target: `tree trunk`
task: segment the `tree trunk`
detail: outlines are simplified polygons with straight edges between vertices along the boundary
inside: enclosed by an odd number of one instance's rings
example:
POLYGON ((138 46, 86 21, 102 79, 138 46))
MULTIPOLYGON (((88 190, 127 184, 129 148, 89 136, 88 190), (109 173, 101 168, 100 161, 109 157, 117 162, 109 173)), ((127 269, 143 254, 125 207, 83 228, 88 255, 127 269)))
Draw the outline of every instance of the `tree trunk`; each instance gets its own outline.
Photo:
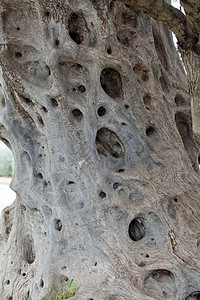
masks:
POLYGON ((94 0, 76 1, 71 0, 39 1, 2 1, 1 6, 1 49, 2 83, 4 96, 1 100, 1 137, 12 149, 15 161, 15 170, 11 185, 17 196, 14 204, 2 212, 0 247, 1 251, 0 268, 1 280, 0 299, 13 300, 23 299, 27 291, 32 299, 40 299, 68 278, 74 279, 79 288, 74 300, 99 300, 198 299, 200 295, 200 266, 199 195, 198 152, 192 138, 190 108, 185 74, 173 44, 171 35, 167 29, 129 6, 112 1, 94 0))
POLYGON ((200 100, 199 102, 200 96, 200 55, 191 49, 187 50, 187 51, 180 48, 181 55, 187 72, 188 81, 190 94, 191 102, 191 110, 193 130, 194 136, 196 142, 200 147, 200 100))

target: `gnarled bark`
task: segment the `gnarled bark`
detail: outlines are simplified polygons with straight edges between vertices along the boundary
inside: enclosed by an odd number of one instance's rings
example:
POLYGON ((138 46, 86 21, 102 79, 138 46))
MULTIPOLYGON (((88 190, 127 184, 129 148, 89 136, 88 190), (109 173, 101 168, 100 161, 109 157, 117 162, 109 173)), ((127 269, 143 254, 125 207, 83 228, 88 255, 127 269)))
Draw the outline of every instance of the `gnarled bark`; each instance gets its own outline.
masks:
POLYGON ((22 299, 28 291, 32 299, 40 299, 69 277, 74 279, 80 288, 74 299, 86 300, 177 299, 191 299, 200 295, 199 276, 200 269, 199 260, 200 243, 199 226, 199 180, 197 158, 198 154, 192 136, 189 99, 185 75, 168 30, 135 9, 115 1, 37 1, 2 1, 1 6, 1 23, 2 37, 1 52, 2 80, 4 99, 1 103, 1 136, 12 149, 15 160, 15 171, 11 186, 17 193, 16 202, 2 212, 0 248, 1 252, 0 267, 1 280, 0 299, 22 299))

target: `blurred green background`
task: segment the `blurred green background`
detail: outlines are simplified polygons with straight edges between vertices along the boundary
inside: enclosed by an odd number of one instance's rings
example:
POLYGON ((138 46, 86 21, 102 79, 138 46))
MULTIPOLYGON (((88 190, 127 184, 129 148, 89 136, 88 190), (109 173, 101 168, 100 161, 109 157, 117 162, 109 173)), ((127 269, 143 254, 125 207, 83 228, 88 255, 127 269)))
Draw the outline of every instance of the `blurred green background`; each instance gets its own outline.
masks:
POLYGON ((14 161, 13 156, 11 151, 4 143, 0 141, 0 176, 11 176, 13 175, 14 165, 14 161))

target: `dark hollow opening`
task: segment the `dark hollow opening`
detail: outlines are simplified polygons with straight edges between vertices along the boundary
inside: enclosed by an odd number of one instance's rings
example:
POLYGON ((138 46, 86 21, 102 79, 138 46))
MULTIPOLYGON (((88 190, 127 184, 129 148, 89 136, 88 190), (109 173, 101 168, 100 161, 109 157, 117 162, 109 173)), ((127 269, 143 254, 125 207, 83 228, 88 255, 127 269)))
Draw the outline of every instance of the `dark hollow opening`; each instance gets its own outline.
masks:
POLYGON ((107 52, 109 55, 113 53, 112 52, 111 46, 108 46, 107 48, 107 52))
POLYGON ((61 220, 57 219, 55 219, 54 222, 54 226, 56 230, 61 231, 62 227, 62 223, 61 220))
POLYGON ((60 42, 59 40, 56 40, 55 43, 56 46, 59 46, 60 42))
POLYGON ((78 91, 82 93, 86 91, 86 89, 83 85, 79 85, 81 86, 78 86, 78 91))
POLYGON ((100 106, 97 112, 99 116, 102 116, 106 114, 106 110, 105 107, 101 106, 100 106))
POLYGON ((45 109, 47 108, 43 106, 42 109, 46 114, 48 111, 49 110, 45 109))
POLYGON ((78 109, 74 109, 72 112, 73 115, 77 120, 78 121, 80 122, 81 121, 83 117, 83 113, 78 109))
POLYGON ((113 186, 114 191, 115 190, 119 187, 119 183, 114 183, 113 186))
POLYGON ((200 300, 200 291, 197 291, 192 293, 188 296, 187 297, 185 300, 196 300, 194 299, 199 300, 200 300))
POLYGON ((41 278, 40 286, 43 288, 44 286, 44 282, 41 278))
POLYGON ((68 26, 69 34, 73 41, 74 40, 77 44, 81 44, 84 40, 84 36, 88 31, 86 22, 84 18, 83 14, 81 14, 73 13, 70 17, 68 21, 68 26))
POLYGON ((126 170, 124 169, 118 169, 117 171, 120 173, 124 172, 126 170))
POLYGON ((177 112, 175 116, 176 125, 180 135, 184 144, 185 147, 185 142, 186 144, 189 136, 189 127, 187 121, 187 117, 184 113, 180 112, 177 112))
POLYGON ((149 137, 153 135, 155 131, 153 127, 148 127, 146 130, 146 135, 149 137))
POLYGON ((123 156, 124 154, 124 148, 119 138, 115 133, 110 130, 106 128, 100 128, 102 129, 98 130, 96 138, 96 145, 97 151, 99 155, 107 156, 110 155, 115 158, 119 158, 123 156))
POLYGON ((38 178, 43 179, 43 175, 40 173, 38 173, 37 176, 38 178))
POLYGON ((55 98, 51 98, 51 103, 53 107, 54 105, 54 107, 58 106, 58 103, 55 98))
POLYGON ((68 181, 68 185, 70 185, 74 184, 74 181, 68 181))
POLYGON ((26 104, 31 106, 32 105, 33 107, 34 104, 29 98, 22 95, 20 95, 20 98, 25 102, 23 103, 27 103, 26 104))
POLYGON ((179 107, 185 105, 186 103, 186 102, 182 95, 178 94, 177 94, 174 100, 175 100, 175 104, 179 107))
POLYGON ((22 57, 22 53, 18 52, 16 52, 15 55, 16 58, 18 59, 22 57))
POLYGON ((143 221, 143 219, 141 218, 137 218, 133 220, 132 220, 129 226, 129 232, 128 230, 130 238, 134 241, 138 241, 142 239, 144 237, 145 233, 145 227, 143 221))
POLYGON ((101 198, 105 198, 106 197, 106 193, 102 191, 99 193, 99 195, 101 198))
POLYGON ((119 72, 112 68, 107 68, 102 70, 100 78, 100 82, 103 89, 108 95, 109 96, 113 98, 121 98, 123 97, 122 82, 121 77, 119 72))

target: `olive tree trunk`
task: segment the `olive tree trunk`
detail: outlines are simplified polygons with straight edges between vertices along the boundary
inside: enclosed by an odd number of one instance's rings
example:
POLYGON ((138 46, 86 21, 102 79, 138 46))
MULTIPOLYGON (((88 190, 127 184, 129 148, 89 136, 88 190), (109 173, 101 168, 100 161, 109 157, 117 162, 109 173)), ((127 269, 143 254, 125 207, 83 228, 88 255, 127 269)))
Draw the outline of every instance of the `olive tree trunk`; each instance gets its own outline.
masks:
POLYGON ((80 287, 73 300, 101 300, 200 299, 200 242, 198 150, 192 138, 190 107, 186 77, 172 40, 171 34, 165 27, 127 5, 111 1, 98 0, 10 1, 5 0, 0 2, 1 18, 1 45, 0 52, 3 95, 1 99, 0 133, 2 140, 14 151, 15 169, 11 185, 17 196, 14 204, 2 211, 0 242, 0 300, 22 300, 27 292, 32 300, 42 299, 70 277, 80 287))

